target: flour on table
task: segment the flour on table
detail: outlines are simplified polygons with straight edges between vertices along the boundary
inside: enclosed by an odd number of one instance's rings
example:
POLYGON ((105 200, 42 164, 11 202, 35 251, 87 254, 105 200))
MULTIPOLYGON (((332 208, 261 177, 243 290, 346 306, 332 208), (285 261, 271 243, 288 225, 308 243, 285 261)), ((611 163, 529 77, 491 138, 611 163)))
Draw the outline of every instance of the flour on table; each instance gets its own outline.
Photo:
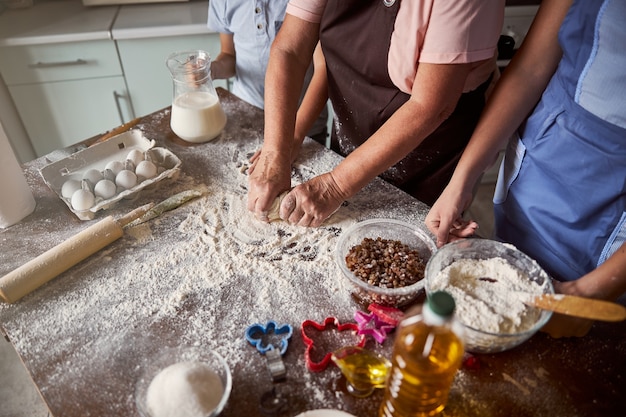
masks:
MULTIPOLYGON (((228 190, 210 185, 205 196, 189 202, 172 214, 188 212, 170 223, 165 215, 156 222, 138 226, 128 233, 135 238, 136 251, 116 278, 123 282, 134 282, 139 277, 150 277, 150 284, 135 295, 132 308, 138 316, 149 316, 156 322, 169 321, 184 314, 184 324, 180 323, 182 338, 196 344, 211 344, 234 367, 253 358, 253 363, 246 366, 265 366, 264 358, 244 342, 243 331, 248 325, 273 320, 280 324, 288 323, 296 327, 307 318, 321 322, 328 315, 340 317, 341 321, 351 320, 356 307, 350 297, 350 287, 343 279, 334 260, 335 244, 342 231, 356 222, 359 216, 348 207, 343 207, 318 228, 298 227, 283 221, 260 222, 247 209, 246 192, 228 190), (152 246, 160 246, 160 256, 139 256, 152 246), (164 231, 179 236, 174 243, 158 239, 164 231), (186 314, 188 304, 203 302, 203 308, 193 310, 193 314, 186 314), (314 292, 309 279, 317 284, 314 292)), ((309 389, 324 397, 336 394, 313 388, 325 378, 316 374, 316 383, 310 383, 309 389)), ((302 361, 302 353, 292 346, 292 356, 302 361)), ((260 381, 266 380, 261 372, 260 381)), ((319 404, 329 402, 328 397, 319 404)), ((253 397, 248 401, 258 401, 253 397)))
POLYGON ((431 290, 446 290, 454 297, 456 304, 456 315, 461 322, 470 327, 492 333, 518 333, 529 329, 538 321, 541 311, 527 306, 523 302, 529 293, 536 294, 541 294, 542 290, 540 286, 526 277, 522 272, 512 266, 502 258, 497 257, 485 260, 465 259, 457 260, 440 272, 433 281, 431 290))
MULTIPOLYGON (((234 253, 241 253, 271 261, 293 258, 301 260, 320 260, 334 251, 337 237, 343 228, 356 222, 349 214, 337 212, 318 228, 307 228, 291 225, 283 221, 277 221, 268 223, 257 220, 246 208, 246 195, 218 190, 207 198, 213 201, 200 218, 191 215, 179 228, 182 232, 197 233, 192 229, 198 226, 197 222, 202 221, 205 235, 210 239, 215 248, 230 255, 234 253), (212 241, 222 230, 230 239, 219 239, 212 241)), ((246 258, 240 259, 244 262, 250 261, 246 258)), ((265 265, 266 269, 272 265, 265 265)))
POLYGON ((152 233, 150 228, 148 224, 141 224, 136 226, 126 229, 126 234, 133 237, 137 242, 142 244, 147 242, 153 239, 152 233))
POLYGON ((155 376, 148 388, 146 398, 146 405, 151 417, 205 417, 218 406, 224 391, 224 387, 220 378, 215 371, 205 364, 200 362, 178 362, 163 369, 155 376))
MULTIPOLYGON (((341 322, 353 322, 354 312, 361 307, 351 298, 351 286, 343 277, 334 256, 337 240, 344 230, 360 220, 373 217, 398 218, 420 224, 426 213, 422 205, 386 183, 378 181, 345 203, 317 229, 296 226, 283 221, 259 222, 247 209, 248 178, 243 167, 259 142, 252 140, 248 142, 222 137, 223 147, 208 146, 177 150, 181 153, 188 152, 192 162, 199 151, 207 154, 206 177, 201 181, 184 173, 167 183, 167 196, 203 186, 204 195, 143 224, 125 229, 125 236, 114 244, 100 251, 15 305, 0 305, 0 319, 15 337, 16 350, 27 353, 29 369, 46 369, 46 375, 38 375, 38 383, 47 389, 41 395, 53 396, 57 387, 75 383, 76 374, 84 386, 102 386, 103 382, 114 377, 124 383, 107 384, 106 398, 123 398, 116 402, 97 397, 109 415, 126 415, 135 403, 133 387, 142 370, 141 362, 153 363, 167 346, 209 347, 222 355, 233 371, 233 388, 227 409, 252 409, 258 405, 259 397, 273 386, 267 372, 265 359, 244 339, 244 329, 251 324, 272 321, 298 328, 305 319, 320 322, 331 315, 341 322), (32 340, 43 340, 47 343, 33 344, 32 340)), ((341 372, 336 368, 312 375, 306 370, 303 342, 296 329, 284 358, 290 383, 284 387, 296 410, 303 411, 299 398, 306 397, 308 406, 316 409, 336 403, 359 411, 368 406, 333 388, 341 372)), ((292 168, 292 185, 302 183, 336 166, 335 155, 305 142, 300 162, 292 168)), ((162 189, 145 189, 140 201, 161 201, 165 194, 162 189)), ((60 243, 66 235, 58 233, 50 244, 60 243)), ((81 398, 66 402, 80 409, 81 398)), ((40 240, 40 236, 29 234, 31 240, 40 240)))

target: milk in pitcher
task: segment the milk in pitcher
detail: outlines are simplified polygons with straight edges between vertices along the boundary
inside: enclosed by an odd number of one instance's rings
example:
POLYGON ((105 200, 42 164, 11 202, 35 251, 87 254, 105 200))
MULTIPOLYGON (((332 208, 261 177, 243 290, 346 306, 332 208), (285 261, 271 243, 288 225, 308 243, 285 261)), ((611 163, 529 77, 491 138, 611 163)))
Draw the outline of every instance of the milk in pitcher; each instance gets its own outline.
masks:
POLYGON ((213 86, 210 74, 210 57, 207 52, 200 50, 192 50, 173 53, 168 57, 166 64, 172 76, 174 91, 170 124, 172 131, 182 139, 189 142, 200 143, 210 141, 219 135, 226 125, 227 117, 220 104, 218 96, 213 86))
POLYGON ((189 91, 175 98, 172 105, 171 118, 171 129, 182 139, 190 142, 199 143, 209 141, 218 136, 225 126, 227 119, 217 97, 208 92, 200 91, 189 91))

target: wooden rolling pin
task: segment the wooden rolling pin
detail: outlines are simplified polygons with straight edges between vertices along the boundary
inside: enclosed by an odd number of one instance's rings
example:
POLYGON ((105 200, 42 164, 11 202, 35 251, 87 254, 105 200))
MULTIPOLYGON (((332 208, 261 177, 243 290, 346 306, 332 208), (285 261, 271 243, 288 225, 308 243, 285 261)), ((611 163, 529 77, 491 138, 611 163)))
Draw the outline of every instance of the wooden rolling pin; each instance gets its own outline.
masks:
POLYGON ((123 236, 123 227, 127 224, 145 214, 154 204, 149 204, 138 208, 117 220, 110 216, 89 227, 9 273, 0 279, 0 296, 6 303, 13 303, 41 286, 55 277, 123 236))
POLYGON ((122 125, 121 125, 102 135, 102 136, 92 143, 92 145, 102 142, 112 137, 122 133, 128 130, 137 125, 141 118, 136 118, 122 125))

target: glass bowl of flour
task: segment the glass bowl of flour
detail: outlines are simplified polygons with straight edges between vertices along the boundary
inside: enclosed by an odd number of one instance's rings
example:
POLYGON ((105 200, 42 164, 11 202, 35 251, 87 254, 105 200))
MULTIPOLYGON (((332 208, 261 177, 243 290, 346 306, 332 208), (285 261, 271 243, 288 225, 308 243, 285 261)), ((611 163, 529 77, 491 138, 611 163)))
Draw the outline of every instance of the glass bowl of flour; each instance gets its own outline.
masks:
POLYGON ((164 349, 155 361, 145 362, 142 374, 136 383, 135 400, 138 410, 143 417, 214 417, 220 414, 227 402, 232 388, 232 379, 230 369, 224 358, 214 351, 200 347, 177 347, 164 349))
POLYGON ((554 289, 549 276, 537 263, 512 245, 486 239, 470 238, 452 242, 441 247, 430 259, 426 267, 425 278, 426 294, 439 290, 445 290, 454 297, 456 305, 455 315, 464 328, 465 350, 475 353, 491 353, 500 352, 514 348, 532 337, 551 317, 552 312, 525 305, 523 301, 528 299, 528 294, 554 294, 554 289))

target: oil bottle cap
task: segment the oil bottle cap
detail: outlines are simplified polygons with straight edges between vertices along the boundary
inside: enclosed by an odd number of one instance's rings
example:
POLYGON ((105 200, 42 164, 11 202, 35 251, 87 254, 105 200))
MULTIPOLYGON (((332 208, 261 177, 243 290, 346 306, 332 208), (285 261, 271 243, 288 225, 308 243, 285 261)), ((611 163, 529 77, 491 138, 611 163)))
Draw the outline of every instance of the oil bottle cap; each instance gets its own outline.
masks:
POLYGON ((453 297, 448 293, 444 291, 436 291, 429 295, 427 302, 429 307, 433 313, 443 317, 447 317, 451 316, 454 312, 455 308, 455 302, 453 297))

